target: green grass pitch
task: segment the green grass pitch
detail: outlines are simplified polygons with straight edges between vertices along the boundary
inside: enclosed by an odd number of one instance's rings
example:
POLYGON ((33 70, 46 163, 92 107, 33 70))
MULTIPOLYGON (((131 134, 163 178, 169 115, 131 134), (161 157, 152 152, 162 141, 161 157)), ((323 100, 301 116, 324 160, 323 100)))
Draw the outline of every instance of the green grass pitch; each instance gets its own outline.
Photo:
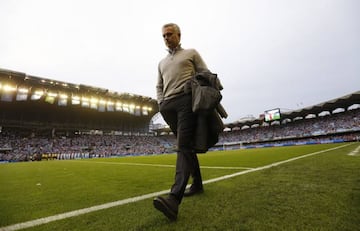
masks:
MULTIPOLYGON (((262 169, 204 185, 205 193, 184 199, 180 207, 177 222, 170 222, 152 206, 152 198, 145 199, 54 221, 25 229, 28 230, 360 230, 360 153, 350 154, 359 147, 360 143, 344 143, 340 144, 329 144, 210 152, 199 156, 204 181, 276 163, 312 153, 319 152, 313 155, 271 167, 262 169)), ((50 161, 0 164, 0 231, 8 230, 16 224, 87 208, 112 202, 140 196, 169 189, 173 183, 176 154, 117 158, 50 161)))

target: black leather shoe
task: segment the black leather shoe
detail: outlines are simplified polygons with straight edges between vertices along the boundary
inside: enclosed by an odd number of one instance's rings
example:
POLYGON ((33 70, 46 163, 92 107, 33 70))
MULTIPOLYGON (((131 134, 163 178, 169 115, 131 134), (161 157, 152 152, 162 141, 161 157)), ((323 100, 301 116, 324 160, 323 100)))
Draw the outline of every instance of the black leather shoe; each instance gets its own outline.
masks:
POLYGON ((170 197, 166 198, 165 198, 158 196, 153 200, 153 204, 155 208, 163 213, 169 220, 174 221, 177 219, 178 209, 178 202, 174 199, 170 197))
POLYGON ((191 187, 186 191, 184 193, 184 197, 187 197, 192 196, 196 194, 199 194, 204 192, 203 188, 191 187))

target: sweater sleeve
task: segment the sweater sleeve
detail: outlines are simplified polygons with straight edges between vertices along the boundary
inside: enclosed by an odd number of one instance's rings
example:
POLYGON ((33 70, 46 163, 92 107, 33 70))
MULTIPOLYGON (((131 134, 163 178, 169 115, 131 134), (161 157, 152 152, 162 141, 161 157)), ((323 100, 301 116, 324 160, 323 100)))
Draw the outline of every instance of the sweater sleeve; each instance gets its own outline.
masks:
POLYGON ((204 72, 208 72, 210 70, 207 67, 207 66, 203 60, 200 54, 194 49, 193 52, 194 50, 194 64, 196 73, 204 72))
POLYGON ((159 105, 163 100, 164 98, 163 89, 163 80, 162 75, 160 71, 160 67, 158 65, 158 78, 156 87, 157 97, 157 101, 159 105))

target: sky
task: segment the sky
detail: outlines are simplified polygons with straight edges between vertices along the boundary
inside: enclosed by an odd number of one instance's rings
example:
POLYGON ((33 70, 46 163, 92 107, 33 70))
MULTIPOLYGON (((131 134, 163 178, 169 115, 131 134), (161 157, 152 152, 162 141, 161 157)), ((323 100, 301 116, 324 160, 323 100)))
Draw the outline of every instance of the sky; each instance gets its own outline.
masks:
POLYGON ((186 0, 179 1, 165 0, 0 0, 0 68, 23 72, 29 75, 47 78, 75 84, 81 84, 108 89, 120 93, 129 93, 156 98, 157 67, 159 62, 167 53, 161 32, 162 25, 171 22, 177 23, 182 30, 181 43, 183 48, 195 48, 200 54, 211 71, 217 74, 224 88, 222 92, 223 98, 221 102, 230 116, 223 122, 231 123, 248 116, 257 117, 268 109, 279 108, 283 111, 296 110, 340 97, 360 90, 360 1, 356 0, 186 0))

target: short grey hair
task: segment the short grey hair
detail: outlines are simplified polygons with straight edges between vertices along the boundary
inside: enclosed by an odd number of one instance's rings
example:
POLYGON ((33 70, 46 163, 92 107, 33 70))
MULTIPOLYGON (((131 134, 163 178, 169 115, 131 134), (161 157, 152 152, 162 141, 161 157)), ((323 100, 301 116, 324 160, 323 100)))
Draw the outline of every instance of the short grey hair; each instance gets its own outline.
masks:
POLYGON ((163 29, 167 27, 171 27, 174 28, 178 35, 181 35, 181 31, 179 26, 177 24, 173 23, 169 23, 165 24, 162 28, 163 29))

